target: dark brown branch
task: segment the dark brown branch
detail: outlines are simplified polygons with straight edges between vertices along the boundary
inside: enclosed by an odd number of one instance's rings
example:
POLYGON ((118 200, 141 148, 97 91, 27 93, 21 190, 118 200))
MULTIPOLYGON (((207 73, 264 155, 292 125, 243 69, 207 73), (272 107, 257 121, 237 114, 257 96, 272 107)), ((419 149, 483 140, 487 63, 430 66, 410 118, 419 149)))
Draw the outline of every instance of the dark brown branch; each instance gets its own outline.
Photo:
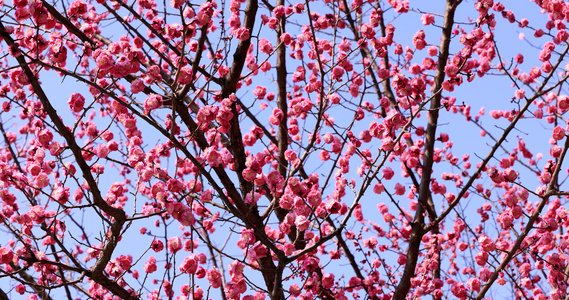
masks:
MULTIPOLYGON (((230 122, 231 126, 229 130, 230 144, 229 149, 234 157, 235 170, 238 177, 242 196, 245 197, 253 188, 253 184, 244 179, 242 173, 246 167, 245 163, 246 159, 240 126, 239 125, 239 115, 237 109, 236 103, 232 103, 231 110, 233 116, 230 122)), ((251 36, 248 39, 240 41, 233 56, 233 62, 228 74, 222 80, 222 85, 221 98, 227 98, 236 92, 238 82, 241 78, 241 73, 243 69, 249 48, 251 44, 251 36)), ((246 7, 244 17, 243 27, 249 30, 250 35, 252 33, 258 8, 258 0, 249 0, 246 7)))
MULTIPOLYGON (((230 143, 229 148, 234 158, 235 171, 239 181, 241 192, 243 199, 253 188, 253 184, 245 180, 242 173, 246 167, 245 163, 246 159, 243 141, 241 131, 239 124, 239 115, 237 109, 237 103, 232 103, 231 108, 233 116, 230 121, 231 125, 229 132, 230 143)), ((240 41, 233 56, 233 62, 229 72, 222 80, 222 86, 221 97, 226 98, 235 93, 238 83, 241 78, 241 73, 243 69, 248 50, 251 42, 250 36, 248 39, 240 41)), ((269 291, 275 291, 275 279, 279 273, 271 257, 259 258, 259 262, 263 277, 269 291)), ((243 27, 248 29, 251 34, 257 17, 258 0, 248 0, 245 9, 243 27)), ((256 206, 249 207, 249 217, 253 219, 255 226, 261 226, 263 224, 256 206)), ((284 295, 281 288, 279 292, 270 294, 271 299, 284 299, 284 295)), ((263 230, 263 227, 258 229, 263 230)))
MULTIPOLYGON (((286 180, 287 175, 288 163, 285 157, 285 152, 288 148, 288 142, 289 140, 287 118, 288 113, 287 92, 286 86, 287 82, 286 53, 286 46, 281 43, 276 50, 277 59, 276 66, 278 92, 277 95, 277 107, 282 111, 283 117, 278 127, 277 145, 278 149, 277 160, 278 164, 277 169, 278 173, 286 180)), ((282 273, 285 266, 284 262, 279 261, 278 267, 275 278, 275 284, 272 291, 272 295, 279 295, 284 298, 282 286, 282 273)), ((299 233, 295 227, 292 227, 288 235, 290 241, 293 242, 297 250, 305 248, 306 243, 303 238, 298 238, 299 233)), ((271 201, 277 217, 280 222, 284 221, 288 212, 284 209, 278 206, 276 202, 279 198, 277 194, 276 197, 271 201)), ((277 41, 280 41, 281 35, 285 33, 286 18, 281 17, 276 31, 277 37, 277 41)), ((277 0, 276 6, 284 5, 284 0, 277 0)))
POLYGON ((438 109, 440 106, 441 95, 440 91, 445 77, 445 69, 448 57, 455 11, 461 0, 448 0, 446 3, 444 24, 443 26, 441 42, 439 47, 440 53, 437 69, 435 76, 433 90, 436 93, 431 102, 431 106, 428 115, 428 123, 426 131, 426 135, 423 159, 422 179, 420 183, 418 200, 419 204, 412 225, 412 231, 407 252, 407 258, 405 268, 402 276, 395 290, 393 300, 401 300, 405 299, 411 287, 411 279, 415 274, 415 269, 417 264, 422 237, 425 233, 423 212, 428 205, 427 201, 430 194, 430 189, 431 173, 434 160, 434 145, 436 140, 435 136, 438 123, 438 109))

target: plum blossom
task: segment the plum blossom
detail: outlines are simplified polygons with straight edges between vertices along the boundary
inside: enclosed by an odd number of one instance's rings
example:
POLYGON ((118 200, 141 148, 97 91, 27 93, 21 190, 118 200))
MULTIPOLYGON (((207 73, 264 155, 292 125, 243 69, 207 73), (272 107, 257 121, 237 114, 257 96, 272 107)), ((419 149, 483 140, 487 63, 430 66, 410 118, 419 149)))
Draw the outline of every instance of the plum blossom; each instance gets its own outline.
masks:
POLYGON ((82 111, 84 107, 85 102, 85 98, 79 93, 73 93, 70 97, 68 101, 69 106, 73 112, 78 113, 82 111))
POLYGON ((206 276, 212 288, 218 288, 220 287, 222 283, 221 279, 221 275, 217 269, 215 268, 207 271, 206 276))
POLYGON ((190 66, 185 66, 181 68, 178 75, 178 82, 181 84, 185 85, 191 83, 193 79, 193 72, 190 66))
POLYGON ((239 40, 242 41, 246 40, 250 38, 250 34, 249 29, 242 27, 232 31, 233 35, 239 40))
POLYGON ((433 23, 434 23, 435 20, 433 15, 429 14, 423 14, 421 18, 421 21, 423 25, 429 25, 433 23))
POLYGON ((154 256, 150 256, 147 262, 143 266, 146 273, 150 274, 156 271, 157 269, 156 260, 154 256))
POLYGON ((266 39, 263 38, 259 40, 259 47, 261 52, 266 54, 270 54, 273 50, 273 47, 270 42, 266 39))
POLYGON ((152 94, 145 100, 144 105, 144 110, 145 114, 148 114, 149 112, 162 106, 162 98, 160 95, 154 94, 152 94))
POLYGON ((185 257, 180 266, 179 265, 179 270, 183 273, 191 274, 195 274, 197 270, 198 266, 198 260, 196 255, 194 254, 190 254, 189 256, 185 257))
POLYGON ((555 140, 562 140, 565 136, 565 130, 564 128, 560 126, 556 126, 553 130, 553 134, 552 135, 555 140))
POLYGON ((6 264, 10 263, 13 259, 14 258, 14 254, 12 250, 7 246, 3 247, 0 247, 0 264, 6 264))
POLYGON ((180 237, 178 236, 174 237, 173 237, 168 240, 168 250, 173 253, 177 252, 178 250, 182 249, 183 245, 180 237))

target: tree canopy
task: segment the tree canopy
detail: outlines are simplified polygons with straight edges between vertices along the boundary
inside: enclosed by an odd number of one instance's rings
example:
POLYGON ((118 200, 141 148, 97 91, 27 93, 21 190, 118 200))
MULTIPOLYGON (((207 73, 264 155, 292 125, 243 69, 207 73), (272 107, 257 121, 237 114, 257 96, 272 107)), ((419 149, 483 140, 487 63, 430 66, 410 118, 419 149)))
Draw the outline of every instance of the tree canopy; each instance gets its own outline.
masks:
POLYGON ((0 299, 241 299, 248 300, 275 299, 568 299, 569 259, 568 163, 564 163, 568 148, 568 41, 569 4, 561 0, 506 1, 480 0, 473 1, 325 0, 304 1, 258 0, 155 1, 151 0, 15 0, 0 4, 0 204, 0 299))

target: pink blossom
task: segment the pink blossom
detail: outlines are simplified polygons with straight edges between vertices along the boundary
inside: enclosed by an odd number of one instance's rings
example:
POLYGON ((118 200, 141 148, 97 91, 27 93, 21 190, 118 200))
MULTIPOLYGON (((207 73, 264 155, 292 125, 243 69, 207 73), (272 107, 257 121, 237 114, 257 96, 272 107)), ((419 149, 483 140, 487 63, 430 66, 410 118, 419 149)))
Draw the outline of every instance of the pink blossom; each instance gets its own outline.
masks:
POLYGON ((279 18, 285 15, 286 11, 285 7, 283 5, 279 5, 275 7, 272 12, 274 16, 274 17, 279 18))
POLYGON ((18 294, 23 295, 25 293, 26 289, 24 285, 20 284, 18 284, 17 286, 16 284, 15 290, 18 294))
POLYGON ((99 158, 103 158, 107 157, 108 153, 109 153, 109 149, 107 145, 105 144, 99 144, 101 145, 97 146, 96 150, 95 150, 97 155, 99 158))
POLYGON ((372 237, 368 238, 363 241, 363 245, 368 248, 371 249, 375 249, 378 243, 377 239, 375 237, 372 237))
POLYGON ((448 77, 455 77, 457 74, 459 70, 459 67, 455 65, 451 64, 450 64, 445 67, 445 72, 448 77))
POLYGON ((565 95, 561 95, 557 98, 558 104, 558 109, 562 111, 563 112, 569 109, 569 97, 568 97, 565 95))
POLYGON ((237 242, 237 246, 242 249, 244 249, 248 246, 253 244, 256 240, 255 235, 254 237, 253 230, 251 229, 247 229, 243 228, 241 232, 241 237, 239 241, 237 242))
POLYGON ((267 248, 258 241, 250 248, 247 254, 251 260, 256 260, 265 257, 267 254, 267 248))
POLYGON ((179 267, 180 272, 188 274, 195 274, 197 270, 198 266, 198 262, 197 257, 195 254, 190 254, 189 256, 185 257, 179 267))
POLYGON ((78 113, 82 111, 85 103, 85 99, 81 94, 77 93, 73 93, 70 97, 68 101, 69 107, 70 107, 72 111, 78 113))
POLYGON ((168 240, 168 250, 173 253, 177 252, 178 250, 182 249, 183 245, 180 237, 178 236, 174 237, 173 237, 168 240))
POLYGON ((280 198, 279 202, 279 206, 284 209, 291 209, 293 204, 292 197, 289 195, 284 195, 280 198))
POLYGON ((451 291, 454 296, 460 299, 466 299, 467 295, 467 290, 462 282, 455 282, 451 287, 451 291))
POLYGON ((285 151, 285 159, 288 161, 292 161, 296 159, 297 157, 296 152, 293 152, 295 151, 289 149, 285 151))
MULTIPOLYGON (((228 23, 229 27, 235 30, 236 29, 240 28, 242 23, 240 17, 237 15, 232 15, 229 19, 228 23)), ((234 1, 232 2, 237 2, 238 4, 238 1, 234 1)))
POLYGON ((374 193, 379 194, 381 194, 385 189, 382 183, 379 182, 374 185, 374 193))
POLYGON ((273 108, 273 112, 269 119, 269 122, 273 125, 279 125, 282 120, 283 116, 283 112, 279 108, 275 108, 274 110, 273 108))
POLYGON ((208 147, 210 148, 207 148, 203 155, 204 155, 208 163, 213 167, 217 167, 222 163, 222 159, 221 154, 212 147, 208 147))
POLYGON ((374 38, 376 33, 372 26, 368 24, 363 24, 360 29, 361 34, 366 38, 368 39, 372 39, 374 38))
POLYGON ((257 96, 258 99, 264 99, 266 94, 266 87, 262 86, 257 86, 253 92, 253 94, 257 96))
POLYGON ((503 115, 502 111, 498 110, 492 110, 491 112, 490 110, 490 114, 494 119, 498 119, 502 117, 503 115))
POLYGON ((183 0, 170 0, 170 4, 174 9, 178 9, 186 2, 183 0))
POLYGON ((552 135, 555 140, 562 140, 565 136, 565 130, 564 128, 560 126, 556 126, 553 130, 553 134, 552 135))
POLYGON ((206 277, 208 280, 212 288, 218 288, 220 287, 222 283, 221 279, 221 275, 217 270, 215 267, 214 269, 208 270, 207 273, 206 277))
POLYGON ((319 155, 319 157, 322 161, 326 161, 330 159, 330 153, 327 151, 326 150, 322 150, 319 155))
POLYGON ((239 261, 238 260, 234 260, 229 266, 229 273, 232 278, 237 279, 243 278, 242 274, 244 270, 245 265, 239 261))
POLYGON ((178 75, 178 82, 181 84, 185 85, 191 83, 193 79, 193 72, 190 66, 185 66, 181 68, 178 75))
POLYGON ((414 65, 409 66, 409 72, 412 74, 416 75, 420 74, 421 70, 421 66, 417 64, 412 64, 414 65))
POLYGON ((280 37, 281 42, 283 42, 286 46, 290 45, 293 40, 292 36, 289 33, 285 32, 280 37))
POLYGON ((550 73, 553 69, 553 68, 552 64, 548 61, 547 61, 543 63, 541 69, 546 73, 550 73))
POLYGON ((34 184, 37 188, 42 189, 48 186, 50 181, 47 174, 42 172, 35 177, 34 184))
POLYGON ((207 24, 211 19, 213 12, 213 8, 214 10, 213 4, 210 2, 206 2, 200 6, 200 8, 196 17, 197 25, 199 26, 203 26, 207 24))
POLYGON ((11 263, 14 257, 14 254, 12 250, 12 249, 7 246, 3 247, 0 247, 0 264, 6 264, 11 263))
POLYGON ((261 52, 267 54, 268 54, 272 53, 273 49, 273 47, 270 42, 266 39, 263 38, 259 40, 259 47, 261 52))
POLYGON ((229 72, 229 67, 224 65, 220 66, 219 66, 217 74, 218 74, 218 76, 222 77, 226 76, 229 72))
POLYGON ((87 11, 87 3, 86 3, 82 1, 75 1, 71 3, 67 11, 68 14, 73 16, 85 14, 87 11))
POLYGON ((555 158, 559 158, 561 155, 562 151, 562 147, 558 145, 553 145, 550 149, 550 155, 555 158))
POLYGON ((297 216, 295 222, 295 224, 298 230, 303 231, 309 228, 310 223, 306 218, 305 216, 297 216))
POLYGON ((488 259, 488 252, 486 252, 482 250, 480 250, 475 256, 475 260, 478 265, 480 266, 484 266, 486 263, 488 259))
POLYGON ((275 17, 270 17, 266 25, 271 29, 275 30, 277 28, 279 20, 275 17))
POLYGON ((322 284, 323 288, 328 289, 332 288, 334 284, 335 277, 334 274, 330 273, 328 273, 324 275, 322 279, 322 284))
POLYGON ((69 189, 70 191, 70 187, 63 187, 60 182, 59 184, 57 184, 52 193, 51 197, 56 201, 62 204, 65 204, 69 198, 70 194, 69 189))
POLYGON ((471 278, 467 281, 467 285, 466 283, 468 289, 475 292, 480 292, 481 284, 480 280, 477 278, 471 278))
POLYGON ((397 262, 399 265, 405 265, 407 260, 407 257, 405 255, 401 255, 401 253, 398 257, 397 262))
POLYGON ((156 260, 154 256, 150 256, 148 260, 144 265, 143 267, 144 267, 145 272, 149 274, 155 272, 157 269, 156 260))
POLYGON ((250 36, 249 29, 242 27, 234 30, 233 29, 233 34, 238 40, 243 41, 244 41, 250 38, 250 36))
POLYGON ((423 25, 429 25, 433 23, 434 23, 435 20, 433 15, 426 13, 428 14, 423 14, 421 18, 421 21, 423 25))
POLYGON ((421 50, 425 48, 426 44, 425 40, 425 34, 423 30, 419 30, 413 37, 413 45, 418 49, 416 50, 421 50))
MULTIPOLYGON (((260 67, 260 70, 264 72, 269 72, 271 70, 272 66, 270 62, 269 61, 265 61, 260 67)), ((270 101, 274 99, 274 97, 272 99, 268 94, 266 99, 270 101)), ((274 95, 274 93, 272 94, 274 95)))
POLYGON ((107 70, 111 68, 114 64, 115 59, 114 58, 109 51, 101 51, 97 56, 95 53, 94 57, 96 61, 96 63, 99 69, 103 70, 107 70))
POLYGON ((401 183, 396 183, 395 188, 395 194, 398 195, 403 195, 405 192, 405 187, 400 184, 401 183))
POLYGON ((49 129, 45 129, 41 130, 38 129, 38 130, 36 133, 37 138, 40 143, 45 146, 47 146, 53 139, 53 134, 49 129))
POLYGON ((147 114, 152 110, 156 109, 162 106, 162 98, 160 95, 154 94, 152 94, 145 100, 144 105, 145 113, 147 114))
POLYGON ((536 78, 541 76, 541 69, 537 67, 533 67, 530 71, 530 74, 531 78, 536 78))
POLYGON ((339 81, 342 81, 342 77, 344 74, 344 69, 341 67, 337 66, 332 70, 331 79, 339 81))
POLYGON ((151 247, 154 252, 159 252, 163 250, 164 249, 164 245, 163 245, 162 241, 155 239, 154 239, 152 243, 151 247))
POLYGON ((387 167, 382 170, 383 174, 383 177, 388 180, 390 180, 394 175, 394 171, 389 167, 387 167))

